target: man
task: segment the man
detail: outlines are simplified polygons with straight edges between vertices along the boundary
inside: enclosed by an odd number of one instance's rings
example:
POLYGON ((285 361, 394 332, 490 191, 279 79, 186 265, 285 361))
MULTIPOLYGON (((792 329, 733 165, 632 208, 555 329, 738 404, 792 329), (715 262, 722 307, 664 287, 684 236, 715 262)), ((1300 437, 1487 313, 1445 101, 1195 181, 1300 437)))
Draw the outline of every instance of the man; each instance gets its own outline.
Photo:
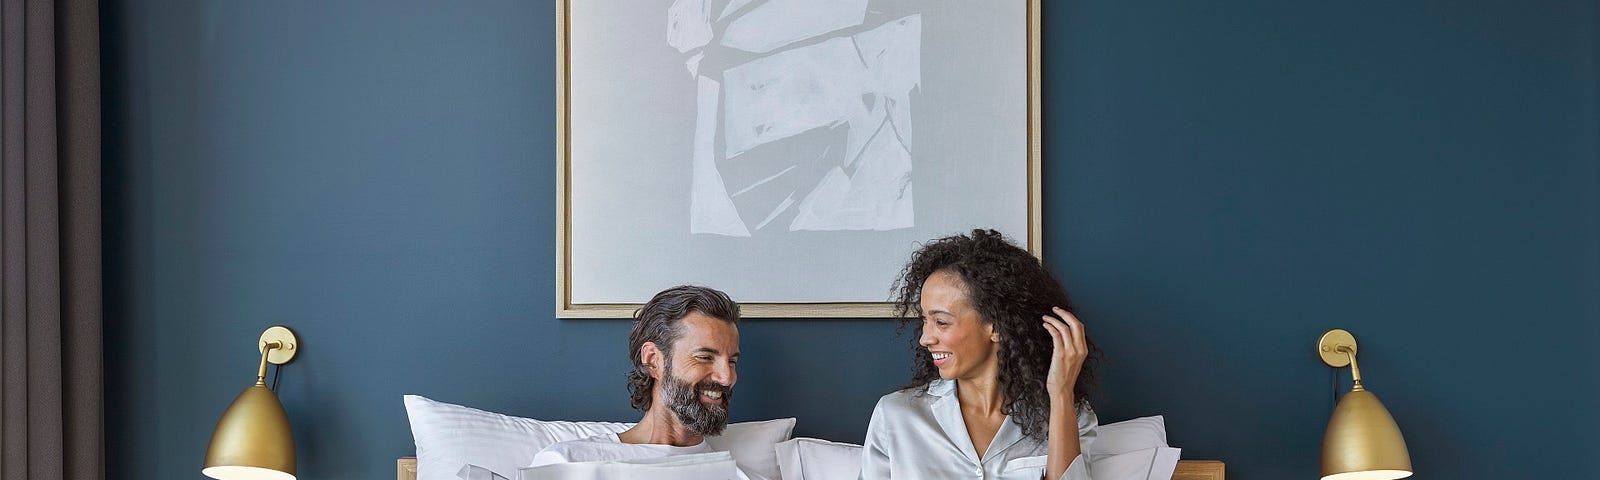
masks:
POLYGON ((633 368, 627 376, 632 406, 644 412, 644 416, 634 427, 619 433, 556 443, 539 452, 530 466, 574 462, 633 460, 712 452, 703 437, 720 434, 727 425, 731 390, 736 381, 735 366, 739 358, 737 323, 740 317, 739 306, 721 291, 697 286, 679 286, 658 293, 637 312, 629 339, 629 350, 633 368))

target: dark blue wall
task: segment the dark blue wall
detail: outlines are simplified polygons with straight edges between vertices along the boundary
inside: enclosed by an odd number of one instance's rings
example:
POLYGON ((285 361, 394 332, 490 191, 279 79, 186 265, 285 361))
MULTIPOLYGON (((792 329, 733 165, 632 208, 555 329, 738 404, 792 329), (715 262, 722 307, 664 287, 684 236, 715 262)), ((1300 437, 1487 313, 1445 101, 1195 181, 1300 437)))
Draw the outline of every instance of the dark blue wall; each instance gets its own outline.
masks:
MULTIPOLYGON (((1600 476, 1591 452, 1600 444, 1600 362, 1591 347, 1600 329, 1600 114, 1597 110, 1599 15, 1594 2, 1153 2, 1123 1, 1047 2, 1045 29, 1046 257, 1067 284, 1108 356, 1099 408, 1107 421, 1162 412, 1184 457, 1224 459, 1235 479, 1313 478, 1330 399, 1330 370, 1313 359, 1312 343, 1324 329, 1341 326, 1357 333, 1369 382, 1405 429, 1419 478, 1567 478, 1600 476)), ((303 478, 392 479, 394 458, 413 452, 400 396, 407 392, 514 414, 565 419, 626 419, 624 322, 553 320, 553 8, 550 1, 206 2, 106 1, 104 20, 108 448, 110 479, 194 478, 216 416, 253 379, 255 337, 269 324, 288 324, 300 333, 305 351, 283 374, 280 394, 294 422, 303 478)), ((887 321, 752 321, 745 323, 739 419, 798 416, 798 434, 859 442, 874 398, 906 379, 907 349, 887 321)))

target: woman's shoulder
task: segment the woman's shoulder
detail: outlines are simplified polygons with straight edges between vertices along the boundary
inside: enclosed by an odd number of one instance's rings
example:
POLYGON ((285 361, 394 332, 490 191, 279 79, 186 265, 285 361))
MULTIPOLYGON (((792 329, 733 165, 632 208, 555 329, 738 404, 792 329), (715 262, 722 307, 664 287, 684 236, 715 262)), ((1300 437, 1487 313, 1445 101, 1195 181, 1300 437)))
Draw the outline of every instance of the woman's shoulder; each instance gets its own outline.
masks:
POLYGON ((906 406, 913 402, 926 387, 909 387, 897 390, 882 396, 877 403, 877 409, 894 408, 906 406))
POLYGON ((892 432, 919 431, 929 425, 934 425, 938 422, 934 417, 934 402, 939 398, 928 393, 928 385, 918 385, 900 389, 882 396, 874 407, 868 429, 870 436, 885 438, 895 436, 892 432))
POLYGON ((879 400, 876 408, 880 410, 896 410, 914 408, 924 408, 929 404, 943 395, 949 381, 940 379, 926 384, 905 387, 882 396, 879 400))

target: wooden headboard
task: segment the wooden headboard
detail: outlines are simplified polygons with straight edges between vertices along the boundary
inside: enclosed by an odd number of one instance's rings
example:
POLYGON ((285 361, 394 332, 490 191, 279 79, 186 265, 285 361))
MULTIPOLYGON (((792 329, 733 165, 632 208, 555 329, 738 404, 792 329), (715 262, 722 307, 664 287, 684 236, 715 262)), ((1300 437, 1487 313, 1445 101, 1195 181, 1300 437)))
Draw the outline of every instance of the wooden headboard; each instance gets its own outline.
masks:
POLYGON ((1171 480, 1225 480, 1225 465, 1222 461, 1208 460, 1180 460, 1171 480))
MULTIPOLYGON (((1225 480, 1225 465, 1222 461, 1202 460, 1181 460, 1178 464, 1174 474, 1171 480, 1225 480)), ((417 472, 416 457, 401 457, 397 462, 398 480, 417 480, 417 472)))

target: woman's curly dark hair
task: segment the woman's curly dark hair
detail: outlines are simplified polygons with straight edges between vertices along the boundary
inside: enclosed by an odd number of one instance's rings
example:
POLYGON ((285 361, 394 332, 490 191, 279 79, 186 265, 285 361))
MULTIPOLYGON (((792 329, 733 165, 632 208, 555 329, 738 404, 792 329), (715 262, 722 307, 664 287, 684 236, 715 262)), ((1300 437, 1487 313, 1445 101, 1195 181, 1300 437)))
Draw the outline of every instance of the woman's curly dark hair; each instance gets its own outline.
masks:
MULTIPOLYGON (((998 383, 1004 399, 1002 413, 1010 415, 1027 436, 1042 439, 1047 435, 1050 405, 1046 382, 1054 345, 1052 337, 1042 325, 1041 316, 1053 315, 1052 306, 1074 311, 1065 291, 1051 273, 1029 252, 1008 242, 998 231, 979 229, 970 234, 941 238, 924 245, 914 253, 892 288, 895 295, 895 311, 901 331, 912 326, 913 380, 906 388, 922 387, 939 378, 938 371, 919 343, 922 332, 921 289, 930 275, 943 271, 954 272, 964 282, 969 300, 984 322, 993 325, 1000 338, 998 383)), ((1086 402, 1094 387, 1095 366, 1100 353, 1092 342, 1087 342, 1089 350, 1075 385, 1074 398, 1081 404, 1086 402)))

